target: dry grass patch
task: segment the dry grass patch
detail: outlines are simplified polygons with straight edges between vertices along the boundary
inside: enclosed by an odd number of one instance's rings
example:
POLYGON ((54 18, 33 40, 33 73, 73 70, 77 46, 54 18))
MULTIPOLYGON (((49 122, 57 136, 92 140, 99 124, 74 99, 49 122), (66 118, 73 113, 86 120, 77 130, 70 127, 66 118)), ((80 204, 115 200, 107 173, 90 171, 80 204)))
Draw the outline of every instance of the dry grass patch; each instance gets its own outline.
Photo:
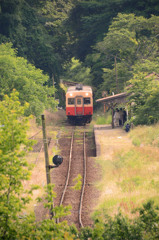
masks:
POLYGON ((136 127, 133 131, 131 131, 129 135, 132 140, 133 144, 137 146, 144 145, 150 145, 154 146, 159 147, 159 123, 156 124, 151 126, 140 126, 136 127))
MULTIPOLYGON (((138 206, 140 206, 146 201, 150 199, 155 200, 156 203, 159 203, 158 197, 159 195, 159 152, 159 148, 150 145, 146 146, 141 142, 139 146, 135 146, 130 143, 128 136, 123 133, 121 129, 114 129, 113 131, 109 130, 101 133, 99 138, 102 145, 101 156, 97 161, 102 165, 103 175, 102 180, 97 184, 99 189, 102 191, 101 198, 100 197, 98 208, 106 208, 109 214, 113 214, 117 212, 119 208, 126 214, 131 215, 131 211, 138 206), (102 134, 104 135, 102 138, 102 134)), ((135 133, 130 133, 134 134, 135 137, 135 133)))

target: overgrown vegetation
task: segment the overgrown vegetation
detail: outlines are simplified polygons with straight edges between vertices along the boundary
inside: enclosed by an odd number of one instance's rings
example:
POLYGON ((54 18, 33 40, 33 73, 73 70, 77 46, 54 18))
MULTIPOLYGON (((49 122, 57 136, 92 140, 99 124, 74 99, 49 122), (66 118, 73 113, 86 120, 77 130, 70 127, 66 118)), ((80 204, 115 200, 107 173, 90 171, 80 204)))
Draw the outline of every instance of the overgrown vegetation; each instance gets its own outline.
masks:
POLYGON ((19 93, 19 99, 22 104, 29 103, 28 108, 25 109, 25 114, 28 116, 32 114, 38 118, 42 114, 45 109, 55 110, 57 103, 54 98, 54 89, 47 86, 47 83, 49 79, 48 76, 43 74, 42 70, 36 68, 32 65, 28 63, 25 59, 21 57, 17 57, 16 50, 12 48, 12 43, 0 44, 0 66, 1 64, 0 71, 0 95, 1 101, 6 93, 8 96, 15 88, 19 93))
POLYGON ((111 124, 112 120, 112 116, 110 111, 105 113, 101 113, 102 109, 101 111, 96 112, 93 117, 92 124, 102 125, 107 124, 111 124))
POLYGON ((23 117, 24 111, 27 106, 21 107, 18 97, 18 93, 13 92, 10 98, 6 95, 4 100, 0 102, 0 157, 1 161, 0 168, 0 207, 0 237, 6 239, 10 239, 12 232, 14 233, 18 224, 18 216, 29 200, 28 196, 23 189, 22 180, 28 180, 30 173, 28 164, 25 158, 26 154, 29 150, 33 141, 27 139, 26 131, 28 127, 27 118, 23 117))
MULTIPOLYGON (((33 144, 33 140, 28 140, 27 131, 29 126, 27 117, 24 117, 24 112, 28 104, 21 106, 18 96, 18 94, 15 90, 10 97, 6 95, 3 101, 0 102, 0 161, 1 159, 0 169, 0 239, 39 239, 49 239, 65 239, 66 236, 71 239, 72 234, 70 229, 65 222, 61 223, 58 226, 55 222, 55 218, 52 220, 45 220, 39 223, 35 222, 35 215, 25 215, 23 211, 29 202, 32 191, 38 187, 34 186, 28 190, 24 190, 23 181, 29 179, 30 175, 30 167, 27 162, 26 157, 33 144)), ((51 212, 52 200, 55 196, 53 189, 54 186, 49 185, 46 189, 46 203, 45 205, 51 212)), ((64 216, 69 213, 70 206, 64 208, 62 207, 53 210, 57 212, 56 217, 64 216)))
POLYGON ((132 140, 132 143, 125 134, 119 131, 116 134, 112 132, 107 131, 107 138, 104 138, 104 143, 102 144, 106 147, 105 156, 103 155, 99 158, 99 162, 102 166, 103 172, 103 176, 102 180, 98 183, 98 187, 102 190, 103 195, 101 197, 99 201, 99 208, 107 209, 107 212, 113 214, 117 212, 119 207, 123 214, 132 217, 131 211, 140 206, 145 202, 149 200, 153 200, 158 206, 159 202, 158 200, 159 186, 158 184, 159 180, 158 174, 159 168, 158 159, 159 151, 158 144, 159 128, 157 124, 153 126, 139 126, 134 129, 130 131, 129 135, 132 140))
MULTIPOLYGON (((49 79, 44 85, 53 86, 54 82, 57 89, 56 97, 61 100, 60 104, 64 104, 64 100, 62 92, 59 86, 60 78, 67 80, 88 84, 93 87, 95 99, 101 98, 103 91, 107 91, 108 95, 115 93, 124 91, 125 86, 133 83, 128 81, 132 79, 143 82, 144 77, 153 72, 158 73, 158 37, 159 31, 158 24, 159 4, 157 1, 143 0, 136 1, 114 0, 101 1, 97 0, 93 1, 74 0, 64 1, 36 1, 33 3, 29 0, 2 0, 0 4, 0 11, 1 15, 0 22, 0 43, 12 42, 13 47, 17 49, 18 56, 23 57, 49 75, 49 79), (139 74, 143 72, 143 77, 139 74)), ((158 105, 157 99, 158 91, 154 86, 153 91, 149 92, 149 96, 147 100, 141 103, 141 108, 137 111, 133 108, 136 119, 136 123, 143 124, 152 123, 159 119, 155 115, 154 106, 158 105), (139 114, 145 115, 141 123, 139 114), (150 111, 147 122, 147 112, 150 111)))
MULTIPOLYGON (((91 228, 85 227, 78 231, 75 226, 68 226, 67 222, 56 223, 55 219, 69 214, 70 206, 65 207, 61 206, 52 209, 52 201, 56 196, 53 185, 46 186, 45 207, 57 214, 51 219, 46 219, 39 222, 35 221, 34 214, 24 215, 23 210, 30 199, 30 195, 33 190, 37 188, 36 186, 32 187, 29 191, 24 190, 22 181, 28 179, 30 175, 29 167, 25 156, 32 146, 32 141, 27 139, 28 118, 24 117, 25 106, 22 107, 18 98, 18 94, 15 90, 9 98, 6 94, 4 99, 0 104, 0 153, 1 157, 0 172, 0 221, 0 238, 5 239, 58 239, 93 239, 91 240, 102 239, 139 239, 157 239, 159 230, 159 212, 158 208, 151 200, 143 204, 131 196, 131 202, 126 201, 126 198, 119 200, 119 192, 114 201, 106 198, 106 211, 102 210, 94 213, 94 222, 91 228), (120 211, 112 216, 108 215, 108 210, 114 209, 114 203, 120 202, 120 211), (108 200, 112 205, 108 207, 108 200)), ((108 164, 112 166, 107 169, 107 178, 112 181, 111 174, 117 178, 116 184, 120 187, 120 191, 134 196, 134 192, 139 193, 141 198, 145 199, 145 192, 147 192, 147 198, 153 200, 158 203, 159 180, 158 179, 158 169, 153 167, 158 160, 158 154, 159 148, 148 148, 136 146, 126 151, 121 150, 114 155, 113 161, 108 164)), ((140 137, 146 145, 146 128, 140 137)), ((153 138, 147 142, 153 145, 156 134, 152 127, 153 138)), ((76 179, 77 183, 74 187, 80 188, 80 176, 76 179)), ((158 125, 155 126, 158 130, 158 125)))
POLYGON ((122 239, 136 240, 147 239, 157 239, 158 237, 158 220, 159 222, 158 213, 158 207, 154 206, 153 202, 150 201, 144 205, 136 211, 135 212, 133 220, 123 216, 120 212, 116 215, 113 217, 108 216, 106 212, 97 213, 94 220, 95 220, 94 225, 92 229, 88 228, 82 229, 81 233, 80 234, 80 239, 89 239, 89 236, 92 240, 101 239, 99 240, 122 239))
POLYGON ((147 126, 139 126, 132 131, 131 130, 130 134, 129 134, 131 138, 134 145, 143 146, 148 146, 159 147, 159 124, 153 124, 155 125, 147 126))
POLYGON ((132 86, 129 90, 128 92, 130 93, 129 99, 129 103, 132 104, 130 108, 131 112, 132 110, 132 115, 134 115, 132 120, 136 125, 141 124, 146 124, 148 125, 156 123, 159 121, 159 116, 158 112, 159 108, 159 104, 157 96, 159 93, 159 81, 155 79, 155 75, 152 77, 147 77, 147 74, 139 72, 130 82, 132 86))

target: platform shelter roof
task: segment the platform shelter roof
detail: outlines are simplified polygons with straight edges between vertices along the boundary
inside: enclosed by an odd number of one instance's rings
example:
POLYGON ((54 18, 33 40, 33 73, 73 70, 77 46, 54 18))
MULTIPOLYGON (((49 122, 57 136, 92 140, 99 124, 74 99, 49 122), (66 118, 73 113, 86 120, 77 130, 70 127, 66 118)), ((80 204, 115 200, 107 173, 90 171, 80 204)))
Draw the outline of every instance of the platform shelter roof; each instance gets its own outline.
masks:
POLYGON ((127 101, 126 98, 128 95, 128 93, 124 92, 122 93, 121 93, 110 96, 99 99, 96 100, 97 103, 106 103, 104 104, 111 106, 109 105, 114 105, 122 103, 125 103, 127 101))

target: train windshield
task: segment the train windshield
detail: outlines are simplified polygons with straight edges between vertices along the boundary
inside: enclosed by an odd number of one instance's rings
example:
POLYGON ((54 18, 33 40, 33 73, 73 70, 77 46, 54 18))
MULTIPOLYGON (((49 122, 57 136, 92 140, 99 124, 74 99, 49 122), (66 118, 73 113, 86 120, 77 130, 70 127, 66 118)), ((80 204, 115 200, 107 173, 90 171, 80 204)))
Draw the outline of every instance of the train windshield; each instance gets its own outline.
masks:
POLYGON ((77 105, 81 105, 81 98, 77 98, 77 105))
POLYGON ((73 105, 75 101, 74 98, 68 98, 68 105, 73 105))
POLYGON ((89 97, 85 98, 84 99, 84 104, 88 105, 89 103, 90 105, 91 101, 89 97))

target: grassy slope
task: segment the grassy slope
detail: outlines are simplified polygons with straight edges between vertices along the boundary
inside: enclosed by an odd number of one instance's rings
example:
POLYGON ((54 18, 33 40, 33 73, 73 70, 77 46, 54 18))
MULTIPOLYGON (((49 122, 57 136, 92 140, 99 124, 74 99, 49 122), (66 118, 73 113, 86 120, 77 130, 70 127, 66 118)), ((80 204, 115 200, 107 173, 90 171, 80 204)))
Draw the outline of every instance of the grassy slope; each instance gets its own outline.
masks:
POLYGON ((106 208, 109 214, 115 213, 120 208, 125 214, 131 215, 131 211, 135 208, 139 206, 144 202, 150 199, 154 200, 158 205, 159 203, 159 156, 159 124, 152 126, 138 126, 128 134, 121 129, 116 129, 107 131, 100 135, 100 142, 103 147, 101 150, 102 154, 98 161, 102 166, 103 171, 103 175, 102 180, 98 183, 98 187, 101 189, 102 193, 99 203, 98 208, 106 208))

